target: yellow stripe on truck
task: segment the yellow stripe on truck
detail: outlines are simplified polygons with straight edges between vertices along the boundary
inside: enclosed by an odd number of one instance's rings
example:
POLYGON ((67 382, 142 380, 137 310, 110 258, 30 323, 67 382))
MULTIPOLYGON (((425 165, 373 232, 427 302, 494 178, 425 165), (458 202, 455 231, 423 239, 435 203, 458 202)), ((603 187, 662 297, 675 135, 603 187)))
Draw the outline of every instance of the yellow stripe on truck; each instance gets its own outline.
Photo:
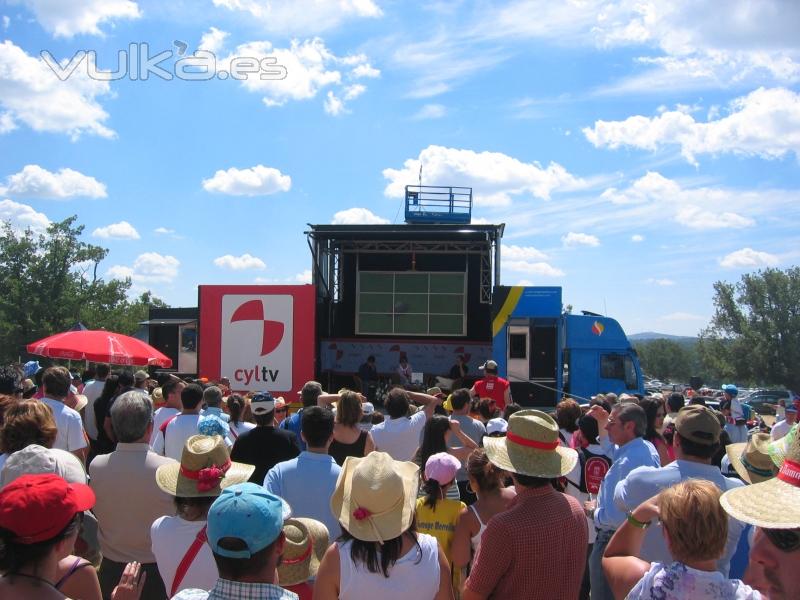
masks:
POLYGON ((497 335, 505 324, 517 305, 522 295, 524 288, 523 286, 512 286, 507 297, 498 313, 493 321, 492 327, 493 331, 493 337, 497 335))

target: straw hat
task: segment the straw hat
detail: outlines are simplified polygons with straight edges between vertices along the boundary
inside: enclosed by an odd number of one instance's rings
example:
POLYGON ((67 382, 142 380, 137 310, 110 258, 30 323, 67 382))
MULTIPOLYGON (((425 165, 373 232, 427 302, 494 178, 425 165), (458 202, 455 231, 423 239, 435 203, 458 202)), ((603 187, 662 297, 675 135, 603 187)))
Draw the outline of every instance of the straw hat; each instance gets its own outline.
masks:
POLYGON ((519 474, 545 478, 555 478, 568 474, 574 467, 578 458, 576 450, 559 446, 559 426, 554 419, 545 413, 537 410, 522 410, 515 413, 510 417, 506 436, 497 438, 487 437, 483 440, 486 453, 490 461, 501 469, 519 474))
POLYGON ((726 491, 720 498, 720 502, 725 511, 738 520, 764 528, 775 529, 796 529, 800 523, 800 438, 795 437, 787 451, 785 459, 777 476, 766 481, 726 491))
POLYGON ((777 440, 770 443, 768 448, 768 452, 774 464, 778 467, 782 466, 784 460, 790 446, 798 436, 798 428, 800 424, 795 424, 785 436, 777 440))
POLYGON ((346 457, 331 499, 331 509, 343 527, 356 539, 381 543, 396 538, 409 529, 414 518, 420 468, 414 463, 393 460, 389 454, 376 451, 364 457, 346 457))
POLYGON ((222 489, 238 483, 246 482, 255 470, 254 466, 230 461, 228 450, 221 436, 194 435, 187 440, 183 449, 180 463, 173 463, 160 466, 156 472, 156 482, 160 489, 173 496, 182 497, 211 497, 218 496, 222 489))
POLYGON ((768 447, 771 440, 770 435, 765 433, 756 433, 745 443, 737 443, 726 446, 726 452, 732 466, 743 480, 749 484, 758 483, 772 478, 777 474, 777 470, 768 453, 768 447))
POLYGON ((286 540, 278 571, 280 586, 291 586, 300 584, 316 577, 320 561, 326 552, 329 540, 329 534, 326 526, 321 522, 308 518, 293 518, 284 522, 283 529, 286 540))

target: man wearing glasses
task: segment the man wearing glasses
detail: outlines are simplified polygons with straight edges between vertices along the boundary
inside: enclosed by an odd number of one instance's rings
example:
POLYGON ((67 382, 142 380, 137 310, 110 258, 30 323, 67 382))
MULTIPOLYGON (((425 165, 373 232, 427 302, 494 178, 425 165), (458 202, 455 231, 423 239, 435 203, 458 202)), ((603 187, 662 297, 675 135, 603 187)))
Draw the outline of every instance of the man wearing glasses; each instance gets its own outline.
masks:
POLYGON ((788 436, 784 459, 779 453, 771 454, 774 461, 780 463, 780 470, 777 476, 762 482, 728 491, 719 499, 722 506, 732 517, 756 526, 750 550, 749 566, 744 578, 745 582, 758 590, 771 600, 787 600, 798 597, 800 590, 800 440, 796 428, 788 436))

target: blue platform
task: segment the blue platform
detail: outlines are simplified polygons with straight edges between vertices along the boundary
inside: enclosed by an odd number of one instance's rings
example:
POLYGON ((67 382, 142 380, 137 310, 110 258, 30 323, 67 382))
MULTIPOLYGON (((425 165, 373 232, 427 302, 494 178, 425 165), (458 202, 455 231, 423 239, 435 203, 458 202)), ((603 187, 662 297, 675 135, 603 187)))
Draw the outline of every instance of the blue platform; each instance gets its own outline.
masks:
POLYGON ((472 195, 472 188, 464 187, 430 186, 405 186, 405 222, 409 224, 471 224, 472 195))

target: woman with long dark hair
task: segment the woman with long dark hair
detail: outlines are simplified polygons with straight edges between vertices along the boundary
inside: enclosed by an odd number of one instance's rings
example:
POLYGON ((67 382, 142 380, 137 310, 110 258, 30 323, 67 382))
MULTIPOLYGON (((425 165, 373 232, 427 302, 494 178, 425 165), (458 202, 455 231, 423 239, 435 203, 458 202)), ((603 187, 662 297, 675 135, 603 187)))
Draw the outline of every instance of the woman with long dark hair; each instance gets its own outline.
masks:
POLYGON ((101 394, 95 402, 94 409, 97 426, 98 436, 93 449, 93 455, 112 453, 116 445, 115 441, 109 436, 105 427, 106 421, 110 416, 110 407, 113 400, 118 394, 120 390, 119 373, 112 373, 107 377, 101 394))
POLYGON ((452 544, 452 559, 456 568, 465 568, 471 562, 479 547, 481 537, 489 520, 497 514, 506 510, 517 495, 515 490, 503 486, 503 472, 492 464, 488 459, 482 447, 471 452, 467 462, 467 469, 470 487, 477 496, 477 501, 461 513, 457 522, 452 544))
POLYGON ((665 409, 663 401, 650 397, 646 397, 639 401, 639 406, 644 409, 647 419, 647 426, 644 439, 652 443, 658 452, 660 458, 661 466, 668 464, 674 460, 670 457, 668 446, 660 431, 662 427, 665 416, 665 409))
POLYGON ((319 567, 314 592, 314 600, 359 600, 363 598, 374 598, 382 600, 402 600, 417 599, 450 600, 454 598, 448 562, 435 537, 416 532, 414 515, 419 477, 418 467, 413 463, 393 460, 386 452, 373 452, 363 458, 347 457, 331 500, 331 508, 342 526, 343 535, 329 547, 319 567))
POLYGON ((227 407, 230 418, 230 423, 229 421, 231 439, 235 442, 238 437, 245 432, 255 428, 255 424, 244 419, 247 409, 247 402, 244 397, 239 394, 234 393, 227 397, 227 407))
MULTIPOLYGON (((423 471, 428 460, 432 455, 443 452, 451 454, 463 465, 472 451, 479 446, 471 438, 461 431, 460 424, 442 415, 433 415, 426 423, 422 433, 422 441, 413 460, 423 471), (452 432, 464 446, 456 448, 448 448, 447 437, 452 432)), ((461 499, 457 485, 449 488, 447 498, 456 500, 461 499)))

